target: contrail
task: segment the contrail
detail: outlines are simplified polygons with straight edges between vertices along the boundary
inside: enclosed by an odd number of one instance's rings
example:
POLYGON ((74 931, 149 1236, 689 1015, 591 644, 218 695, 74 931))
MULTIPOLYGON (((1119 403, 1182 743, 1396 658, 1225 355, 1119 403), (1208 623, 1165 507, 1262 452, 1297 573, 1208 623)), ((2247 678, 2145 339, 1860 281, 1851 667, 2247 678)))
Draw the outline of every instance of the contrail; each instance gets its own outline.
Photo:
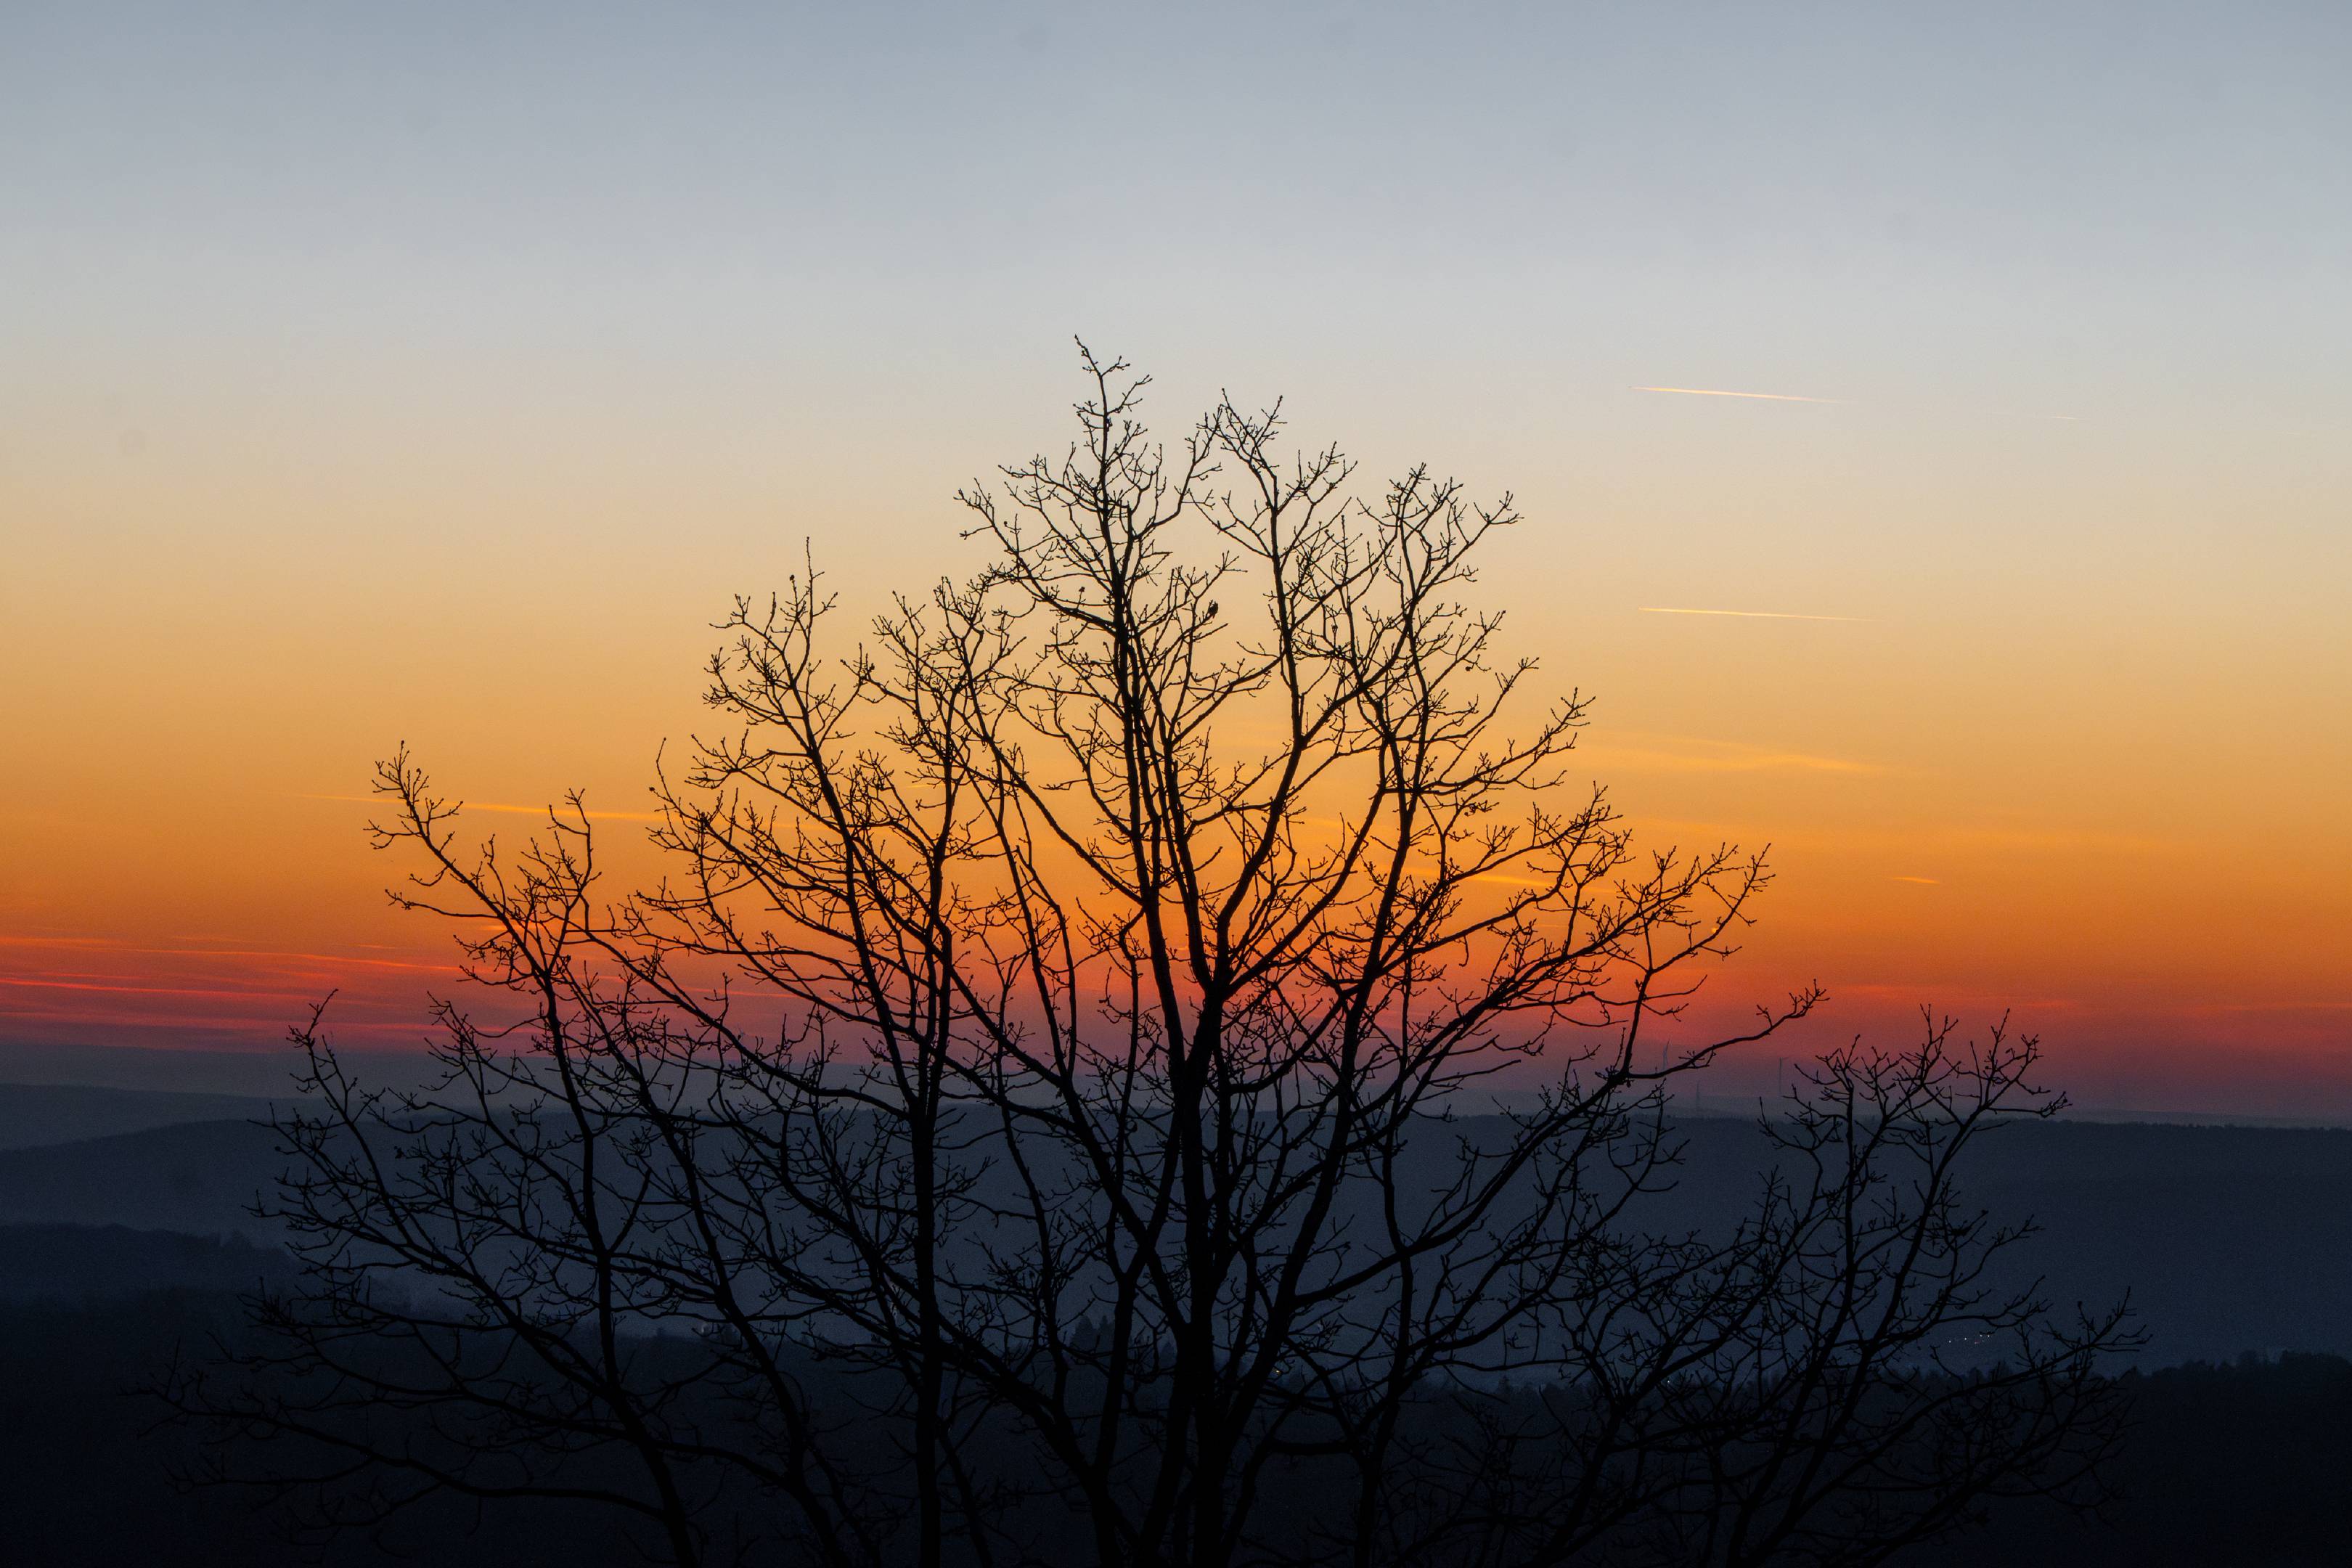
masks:
MULTIPOLYGON (((1833 405, 1845 405, 1853 400, 1806 395, 1662 385, 1635 385, 1630 388, 1635 392, 1833 405)), ((2079 422, 2082 416, 2064 414, 2027 413, 2014 416, 2057 422, 2079 422)))
POLYGON ((1641 613, 1726 616, 1743 618, 1769 618, 1826 622, 1857 623, 1868 621, 1871 617, 1816 615, 1779 612, 1759 612, 1721 609, 1654 606, 1637 606, 1641 613))
POLYGON ((1639 392, 1780 401, 1791 401, 1817 404, 1843 404, 1848 400, 1803 395, 1656 385, 1637 385, 1631 389, 1639 392))

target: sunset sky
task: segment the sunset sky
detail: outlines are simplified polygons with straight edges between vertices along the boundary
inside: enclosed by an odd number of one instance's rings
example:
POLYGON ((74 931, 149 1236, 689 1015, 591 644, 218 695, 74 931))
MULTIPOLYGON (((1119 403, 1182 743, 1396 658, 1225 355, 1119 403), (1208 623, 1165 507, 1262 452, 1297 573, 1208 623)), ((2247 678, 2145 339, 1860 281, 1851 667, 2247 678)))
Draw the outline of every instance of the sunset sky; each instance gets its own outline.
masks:
POLYGON ((2313 5, 1185 7, 49 5, 18 0, 0 30, 0 1079, 11 1043, 263 1047, 331 987, 348 1039, 410 1045, 446 937, 388 909, 362 828, 370 763, 403 741, 491 827, 576 784, 631 837, 658 747, 693 731, 709 621, 814 553, 854 605, 975 565, 950 499, 974 475, 1066 439, 1076 333, 1152 373, 1155 421, 1172 436, 1218 395, 1287 401, 1302 445, 1339 439, 1377 476, 1422 459, 1527 513, 1486 579, 1514 646, 1598 700, 1588 767, 1658 841, 1771 843, 1780 873, 1747 952, 1714 984, 1733 1003, 1818 977, 1835 1000, 1808 1040, 1900 1032, 1920 1004, 2041 1031, 2058 1081, 2093 1107, 2352 1116, 2352 7, 2313 5))

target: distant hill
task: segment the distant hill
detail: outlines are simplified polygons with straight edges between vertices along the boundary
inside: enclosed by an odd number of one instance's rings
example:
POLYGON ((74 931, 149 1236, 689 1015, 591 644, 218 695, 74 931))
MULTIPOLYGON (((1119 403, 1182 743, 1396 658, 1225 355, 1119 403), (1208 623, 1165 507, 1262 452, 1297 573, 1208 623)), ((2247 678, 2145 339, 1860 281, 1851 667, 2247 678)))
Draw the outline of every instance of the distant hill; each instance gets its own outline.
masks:
POLYGON ((2352 1356, 2352 1131, 2131 1125, 2057 1125, 2011 1129, 1990 1142, 1969 1193, 1995 1214, 2036 1215, 2044 1227, 2032 1250, 2054 1303, 2097 1303, 2125 1286, 2153 1335, 2147 1359, 2152 1366, 2293 1349, 2352 1356))
POLYGON ((73 1301, 134 1295, 159 1289, 216 1291, 247 1291, 262 1281, 284 1280, 293 1274, 293 1261, 280 1250, 256 1247, 238 1236, 226 1239, 166 1231, 142 1231, 116 1226, 0 1226, 0 1300, 73 1301))
POLYGON ((274 1184, 282 1165, 272 1131, 242 1120, 185 1123, 51 1146, 0 1151, 0 1225, 58 1223, 180 1231, 197 1235, 262 1234, 247 1209, 258 1194, 274 1184))
POLYGON ((62 1143, 194 1121, 267 1119, 273 1102, 270 1099, 225 1094, 78 1085, 0 1083, 0 1151, 62 1143))
MULTIPOLYGON (((2005 1127, 1979 1145, 1963 1183, 1963 1198, 2004 1218, 2035 1218, 2042 1230, 2019 1254, 2054 1306, 2098 1309, 2127 1293, 2152 1337, 2141 1364, 2158 1366, 2292 1349, 2352 1356, 2352 1131, 2059 1121, 2005 1127)), ((1700 1225, 1718 1223, 1751 1194, 1764 1151, 1755 1129, 1737 1122, 1685 1122, 1691 1154, 1681 1191, 1662 1206, 1700 1225)))
MULTIPOLYGON (((2042 1228, 2021 1258, 2056 1305, 2100 1308, 2128 1293, 2153 1337, 2141 1364, 2158 1366, 2285 1349, 2352 1355, 2352 1131, 2066 1122, 2009 1127, 1979 1146, 1965 1194, 2004 1217, 2037 1217, 2042 1228)), ((223 1236, 241 1232, 266 1245, 275 1239, 246 1210, 274 1182, 283 1163, 269 1130, 231 1120, 181 1123, 68 1143, 0 1151, 0 1225, 68 1224, 223 1236)), ((1727 1226, 1750 1204, 1769 1150, 1751 1123, 1707 1117, 1683 1123, 1689 1152, 1678 1190, 1646 1205, 1643 1223, 1661 1229, 1727 1226)))

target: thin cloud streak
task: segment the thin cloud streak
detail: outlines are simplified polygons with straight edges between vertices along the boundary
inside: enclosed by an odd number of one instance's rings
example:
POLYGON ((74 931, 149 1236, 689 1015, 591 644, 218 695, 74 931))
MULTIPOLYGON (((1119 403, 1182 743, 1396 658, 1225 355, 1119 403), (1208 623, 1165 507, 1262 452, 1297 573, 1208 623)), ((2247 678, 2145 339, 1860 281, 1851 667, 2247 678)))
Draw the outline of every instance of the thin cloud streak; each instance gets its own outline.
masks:
MULTIPOLYGON (((1941 851, 2052 856, 2084 854, 2147 858, 2207 853, 2213 847, 2197 840, 2159 838, 2069 829, 2038 830, 1949 824, 1938 826, 1864 828, 1790 829, 1784 825, 1768 835, 1782 847, 1874 853, 1911 858, 1927 846, 1941 851)), ((1675 817, 1637 816, 1628 821, 1646 833, 1735 840, 1768 837, 1760 825, 1675 817)))
POLYGON ((1873 617, 1686 607, 1637 606, 1638 613, 1736 617, 1740 618, 1761 618, 1860 624, 1870 621, 1873 617))
POLYGON ((1849 400, 1805 395, 1658 385, 1635 385, 1631 390, 1646 393, 1776 401, 1790 401, 1812 404, 1841 405, 1849 400))
MULTIPOLYGON (((1782 401, 1822 405, 1843 405, 1852 404, 1853 400, 1811 395, 1663 385, 1633 385, 1629 389, 1641 393, 1731 398, 1748 400, 1782 401)), ((2027 412, 2021 417, 2055 422, 2080 422, 2082 416, 2069 414, 2027 412)))
POLYGON ((1632 771, 1716 773, 1791 771, 1875 775, 1888 771, 1879 763, 1733 742, 1670 735, 1647 735, 1636 731, 1580 745, 1577 753, 1601 765, 1632 771))
POLYGON ((2352 1012, 2352 1000, 2320 1000, 2315 1001, 2247 1002, 2190 1004, 2190 1011, 2213 1014, 2320 1013, 2352 1012))
MULTIPOLYGON (((525 816, 543 817, 564 809, 559 805, 527 805, 474 801, 459 801, 452 804, 456 811, 525 816)), ((659 813, 588 810, 581 814, 592 821, 661 822, 666 818, 659 813)), ((289 796, 295 799, 349 804, 381 805, 386 797, 299 793, 289 796)))
POLYGON ((208 996, 249 998, 296 997, 301 994, 289 987, 181 987, 113 984, 0 976, 0 985, 27 989, 163 996, 208 996))
MULTIPOLYGON (((224 958, 287 959, 318 965, 339 966, 352 965, 436 973, 450 973, 450 964, 273 949, 201 947, 159 947, 100 937, 39 937, 0 934, 0 948, 26 948, 37 950, 89 951, 132 955, 206 960, 224 958)), ((183 942, 229 939, 181 938, 183 942)), ((382 944, 365 944, 385 951, 382 944)))

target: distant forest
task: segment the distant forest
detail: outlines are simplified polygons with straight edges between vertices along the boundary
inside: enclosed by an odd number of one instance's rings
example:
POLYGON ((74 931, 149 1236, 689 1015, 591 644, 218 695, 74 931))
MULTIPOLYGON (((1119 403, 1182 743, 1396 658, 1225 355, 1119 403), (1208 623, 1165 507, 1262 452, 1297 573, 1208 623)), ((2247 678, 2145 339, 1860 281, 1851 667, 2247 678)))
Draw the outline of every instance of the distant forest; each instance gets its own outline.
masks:
MULTIPOLYGON (((2062 1123, 2018 1128, 1981 1150, 1978 1184, 2046 1224, 2032 1257, 2060 1294, 2133 1288, 2152 1343, 2121 1376, 2131 1422, 2110 1474, 2116 1496, 2095 1517, 2077 1517, 2042 1500, 1994 1503, 1980 1531, 1913 1549, 1896 1561, 1922 1564, 2337 1563, 2352 1559, 2352 1133, 2062 1123)), ((212 1110, 87 1096, 89 1116, 134 1130, 63 1142, 89 1123, 7 1116, 0 1163, 0 1481, 13 1563, 599 1563, 643 1561, 604 1512, 529 1500, 488 1505, 436 1498, 383 1529, 317 1537, 287 1500, 248 1489, 192 1487, 203 1440, 147 1394, 175 1356, 200 1355, 246 1331, 239 1295, 289 1280, 292 1262, 243 1208, 276 1168, 268 1131, 241 1121, 139 1122, 212 1110)), ((1676 1205, 1694 1221, 1739 1192, 1760 1148, 1751 1126, 1726 1117, 1688 1123, 1689 1163, 1676 1205)), ((56 1096, 0 1089, 0 1110, 49 1111, 56 1096)))
MULTIPOLYGON (((189 1429, 158 1424, 159 1407, 133 1391, 173 1356, 236 1330, 241 1312, 226 1290, 176 1289, 0 1303, 0 1508, 4 1508, 12 1563, 156 1563, 194 1568, 312 1560, 344 1565, 424 1562, 453 1568, 642 1563, 604 1514, 534 1500, 482 1508, 459 1499, 436 1499, 382 1531, 305 1540, 292 1514, 258 1492, 184 1487, 198 1458, 189 1429)), ((2345 1563, 2352 1548, 2352 1363, 2338 1356, 2290 1353, 2125 1373, 2135 1418, 2113 1474, 2117 1496, 2101 1518, 2079 1519, 2043 1502, 1995 1506, 1983 1532, 1918 1549, 1900 1561, 1921 1564, 2107 1565, 2345 1563)), ((55 1269, 72 1254, 153 1262, 165 1255, 182 1269, 224 1278, 256 1266, 254 1249, 186 1238, 0 1229, 0 1273, 23 1285, 22 1259, 37 1253, 55 1269)))

